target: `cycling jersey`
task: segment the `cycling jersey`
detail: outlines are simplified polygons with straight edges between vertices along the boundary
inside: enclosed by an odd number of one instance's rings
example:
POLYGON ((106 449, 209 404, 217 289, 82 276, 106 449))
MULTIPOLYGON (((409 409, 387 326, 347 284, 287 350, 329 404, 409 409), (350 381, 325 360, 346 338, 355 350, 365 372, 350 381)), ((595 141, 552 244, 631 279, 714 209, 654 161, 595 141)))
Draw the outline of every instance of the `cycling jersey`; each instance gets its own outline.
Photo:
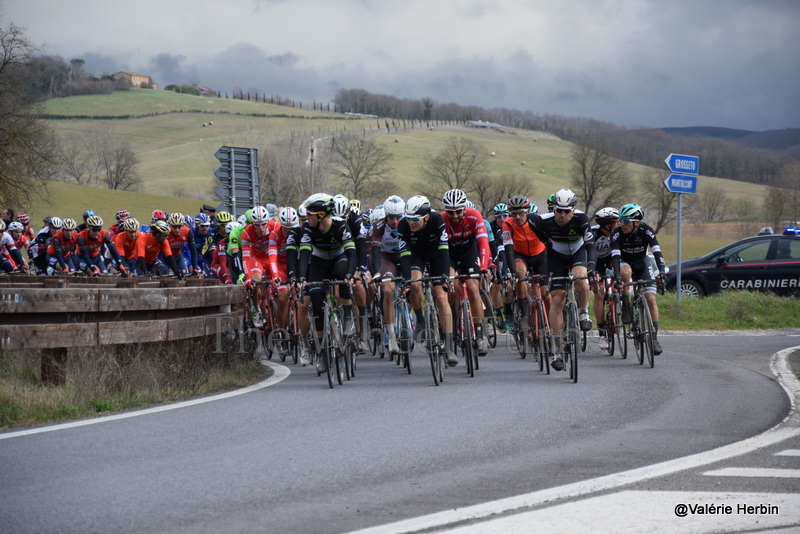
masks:
POLYGON ((406 280, 410 280, 412 268, 420 270, 425 266, 421 264, 427 262, 431 264, 430 273, 435 276, 443 274, 449 274, 449 253, 448 234, 443 217, 438 213, 432 212, 420 230, 412 232, 408 222, 405 218, 400 221, 397 228, 400 238, 398 247, 400 251, 401 267, 401 273, 406 280))
POLYGON ((146 265, 152 264, 157 258, 160 252, 166 257, 172 257, 172 252, 167 239, 164 239, 160 244, 155 235, 140 233, 136 242, 137 247, 136 252, 137 258, 143 258, 146 265))
POLYGON ((363 219, 351 211, 346 219, 349 228, 352 236, 356 251, 357 263, 358 267, 363 270, 367 270, 368 263, 367 260, 367 240, 366 242, 367 230, 363 224, 363 219))
POLYGON ((0 235, 0 265, 2 269, 8 272, 18 266, 24 265, 23 259, 14 241, 9 232, 2 232, 0 235))
POLYGON ((309 271, 309 261, 311 257, 330 261, 338 259, 342 255, 347 255, 347 263, 346 274, 353 275, 357 265, 356 249, 348 225, 344 220, 332 218, 330 227, 324 232, 308 225, 308 221, 304 223, 299 250, 299 273, 301 278, 306 278, 309 271))
POLYGON ((474 208, 465 208, 465 212, 461 221, 456 226, 450 221, 445 212, 441 213, 447 231, 450 256, 458 259, 468 257, 473 250, 477 252, 480 269, 488 269, 491 259, 491 253, 488 241, 487 229, 479 211, 474 208))
POLYGON ((288 235, 283 233, 283 228, 279 226, 277 229, 272 231, 269 236, 268 258, 272 277, 284 281, 288 280, 287 267, 287 254, 286 245, 288 235))
POLYGON ((545 245, 528 222, 517 226, 510 217, 503 222, 502 229, 502 238, 503 244, 507 251, 507 255, 511 254, 509 261, 513 260, 513 253, 516 252, 525 256, 536 256, 545 250, 545 245))
POLYGON ((605 271, 612 268, 611 257, 611 235, 604 235, 600 229, 599 224, 592 227, 594 235, 595 248, 597 257, 596 268, 597 272, 601 275, 605 275, 605 271))
POLYGON ((122 231, 116 235, 114 239, 116 251, 126 260, 131 260, 136 258, 137 246, 137 240, 142 234, 137 231, 131 239, 126 231, 122 231))
POLYGON ((620 269, 620 260, 624 261, 632 266, 645 262, 646 255, 648 246, 656 260, 659 271, 662 275, 665 271, 665 262, 654 230, 645 223, 641 224, 628 235, 623 232, 621 227, 616 228, 611 235, 611 249, 612 261, 615 275, 619 277, 620 269))
POLYGON ((368 245, 371 250, 371 264, 373 273, 379 273, 381 256, 397 264, 400 260, 400 239, 399 228, 393 229, 387 224, 385 218, 377 221, 370 229, 367 235, 367 241, 368 245))
POLYGON ((116 261, 119 261, 119 255, 115 245, 111 239, 109 233, 105 230, 101 230, 97 233, 97 237, 93 239, 89 234, 90 229, 86 229, 77 234, 77 242, 81 255, 87 263, 90 258, 94 258, 100 254, 104 246, 107 246, 116 261))
POLYGON ((302 236, 304 230, 302 225, 298 224, 290 229, 289 234, 286 239, 286 243, 287 275, 291 278, 296 278, 298 272, 297 269, 297 264, 299 256, 299 249, 302 236))
POLYGON ((77 232, 72 231, 70 237, 66 238, 62 230, 58 232, 53 236, 47 249, 47 255, 56 258, 61 268, 63 269, 68 266, 64 260, 76 251, 77 243, 77 232))
POLYGON ((177 258, 181 256, 182 250, 187 243, 189 248, 192 267, 194 270, 198 270, 197 257, 197 253, 194 240, 194 235, 190 228, 186 226, 182 226, 180 233, 176 236, 171 229, 167 237, 167 239, 173 256, 177 258))

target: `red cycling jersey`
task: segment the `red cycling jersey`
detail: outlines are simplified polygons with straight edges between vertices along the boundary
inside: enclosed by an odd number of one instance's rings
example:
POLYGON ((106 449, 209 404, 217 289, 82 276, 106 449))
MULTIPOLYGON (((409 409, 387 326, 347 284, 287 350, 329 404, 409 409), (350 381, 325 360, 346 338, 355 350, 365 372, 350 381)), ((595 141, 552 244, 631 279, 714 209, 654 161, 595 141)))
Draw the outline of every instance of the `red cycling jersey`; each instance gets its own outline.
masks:
POLYGON ((125 260, 130 260, 136 258, 137 242, 140 236, 144 234, 140 232, 136 232, 133 238, 129 238, 128 233, 124 231, 120 231, 114 238, 115 245, 118 252, 125 260))
POLYGON ((164 239, 162 243, 159 244, 156 237, 151 234, 140 233, 137 242, 137 248, 136 257, 144 257, 145 264, 149 265, 153 263, 158 256, 159 252, 163 252, 165 256, 172 256, 172 252, 167 239, 164 239))
POLYGON ((465 208, 465 213, 460 223, 456 226, 453 225, 445 211, 440 212, 444 220, 448 239, 448 244, 451 256, 458 256, 469 249, 473 243, 476 243, 481 269, 488 269, 491 261, 491 255, 486 227, 484 223, 483 218, 478 210, 474 208, 465 208))
POLYGON ((59 243, 62 249, 62 256, 65 258, 75 251, 77 243, 78 232, 74 231, 71 232, 71 236, 68 240, 64 236, 63 231, 58 231, 53 237, 47 249, 47 255, 56 256, 56 241, 59 243))

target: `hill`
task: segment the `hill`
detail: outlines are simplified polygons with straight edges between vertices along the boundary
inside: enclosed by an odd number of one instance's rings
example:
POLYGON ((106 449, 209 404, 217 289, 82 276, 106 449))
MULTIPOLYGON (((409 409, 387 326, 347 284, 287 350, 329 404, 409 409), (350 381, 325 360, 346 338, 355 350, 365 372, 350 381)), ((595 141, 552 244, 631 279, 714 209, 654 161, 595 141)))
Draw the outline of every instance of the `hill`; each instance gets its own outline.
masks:
POLYGON ((683 127, 679 128, 660 128, 660 130, 668 134, 686 137, 707 137, 730 141, 746 146, 780 152, 787 152, 795 158, 800 152, 800 128, 790 128, 760 132, 716 127, 683 127))

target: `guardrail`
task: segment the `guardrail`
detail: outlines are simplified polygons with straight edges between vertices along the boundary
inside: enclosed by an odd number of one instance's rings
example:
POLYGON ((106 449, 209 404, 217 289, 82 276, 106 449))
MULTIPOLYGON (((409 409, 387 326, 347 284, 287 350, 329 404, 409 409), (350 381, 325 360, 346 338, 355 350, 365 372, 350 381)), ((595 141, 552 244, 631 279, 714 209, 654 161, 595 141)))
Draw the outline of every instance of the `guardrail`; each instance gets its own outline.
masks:
POLYGON ((42 381, 50 383, 64 383, 59 377, 53 377, 50 370, 63 361, 68 347, 88 347, 134 343, 169 341, 207 336, 236 329, 242 324, 244 296, 241 286, 223 285, 216 280, 190 279, 181 282, 175 279, 162 280, 73 277, 2 276, 0 283, 0 350, 44 349, 42 359, 42 381))

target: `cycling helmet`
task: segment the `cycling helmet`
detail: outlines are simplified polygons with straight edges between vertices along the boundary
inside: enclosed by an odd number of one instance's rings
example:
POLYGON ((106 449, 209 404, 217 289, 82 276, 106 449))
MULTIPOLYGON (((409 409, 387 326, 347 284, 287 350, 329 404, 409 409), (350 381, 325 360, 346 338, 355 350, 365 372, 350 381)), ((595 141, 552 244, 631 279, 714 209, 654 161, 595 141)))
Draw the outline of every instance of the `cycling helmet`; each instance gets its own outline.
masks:
POLYGON ((446 192, 443 197, 442 200, 445 209, 452 209, 463 208, 467 206, 467 199, 466 195, 462 190, 458 189, 453 189, 446 192))
POLYGON ((267 209, 263 206, 256 206, 251 213, 251 219, 252 223, 261 225, 268 222, 271 218, 267 209))
POLYGON ((178 226, 176 225, 184 226, 185 222, 183 214, 177 212, 173 212, 175 213, 170 214, 167 220, 168 224, 178 226))
POLYGON ((334 202, 330 196, 325 194, 316 194, 309 197, 307 207, 307 212, 316 213, 324 212, 329 213, 333 210, 334 202))
POLYGON ((507 206, 508 210, 514 210, 529 209, 530 203, 529 198, 523 195, 516 195, 508 199, 507 206))
POLYGON ((306 207, 305 203, 301 203, 297 211, 299 217, 306 217, 307 213, 306 207))
POLYGON ((56 229, 61 229, 63 225, 63 221, 58 217, 51 217, 50 219, 49 226, 56 229))
POLYGON ((4 232, 6 230, 6 226, 5 222, 1 219, 0 220, 0 232, 4 232))
POLYGON ((269 214, 269 218, 273 220, 278 213, 278 207, 274 204, 266 204, 265 207, 269 214))
POLYGON ((349 215, 350 207, 349 200, 341 194, 338 194, 333 197, 333 216, 341 218, 345 218, 349 215))
POLYGON ((93 216, 89 216, 86 220, 86 223, 88 227, 102 227, 103 225, 103 221, 101 217, 96 215, 91 215, 93 216))
POLYGON ((531 203, 530 206, 529 210, 529 214, 537 214, 538 212, 538 208, 536 204, 531 203))
POLYGON ((299 217, 296 210, 291 207, 285 207, 280 211, 279 216, 279 221, 282 226, 287 227, 291 227, 299 223, 299 217))
POLYGON ((93 210, 86 210, 82 215, 83 220, 86 221, 87 221, 87 219, 95 214, 93 210))
POLYGON ((230 221, 232 222, 228 222, 225 226, 225 233, 230 234, 234 229, 239 227, 243 225, 237 221, 230 221))
POLYGON ((252 221, 252 216, 253 208, 251 208, 246 211, 244 215, 245 219, 245 223, 242 224, 250 224, 252 221))
POLYGON ((219 211, 221 212, 217 212, 215 216, 216 220, 219 224, 226 224, 231 221, 234 220, 232 215, 228 212, 224 211, 219 211))
POLYGON ((386 215, 383 208, 374 208, 369 215, 370 225, 372 225, 379 220, 384 219, 386 215))
POLYGON ((140 225, 137 219, 132 217, 128 217, 122 224, 122 229, 125 231, 138 232, 140 229, 140 225))
POLYGON ((165 235, 169 233, 169 226, 166 221, 161 220, 157 220, 151 224, 150 229, 151 234, 157 235, 165 235))
POLYGON ((236 221, 237 222, 241 225, 245 225, 248 224, 246 215, 243 214, 239 216, 236 221))
POLYGON ((402 198, 396 195, 392 195, 385 200, 384 204, 384 208, 385 215, 402 216, 404 213, 406 205, 402 198))
POLYGON ((474 202, 468 200, 466 206, 468 208, 477 209, 476 204, 475 206, 474 202))
POLYGON ((548 210, 551 211, 554 209, 555 203, 555 193, 548 195, 547 202, 548 210))
POLYGON ((128 210, 122 209, 117 211, 116 216, 116 220, 119 222, 123 221, 130 217, 130 214, 128 210))
MULTIPOLYGON (((10 223, 7 228, 8 231, 23 231, 24 227, 22 223, 16 221, 11 223, 10 223)), ((2 221, 0 221, 1 223, 6 224, 2 221)))
POLYGON ((65 218, 67 219, 63 219, 63 224, 62 229, 65 230, 74 230, 77 228, 77 224, 75 220, 70 218, 65 218))
POLYGON ((406 210, 405 212, 407 216, 424 216, 430 214, 431 210, 430 200, 426 197, 421 195, 417 195, 410 198, 406 203, 406 210))
POLYGON ((195 216, 194 221, 197 226, 210 226, 210 219, 208 215, 204 213, 199 213, 199 214, 195 216))
POLYGON ((191 228, 192 227, 194 226, 194 219, 189 215, 185 215, 184 218, 185 225, 191 228))
POLYGON ((361 204, 360 200, 356 199, 351 199, 349 202, 350 204, 360 212, 362 207, 361 204))
POLYGON ((28 225, 30 222, 30 218, 26 213, 22 212, 17 215, 16 220, 24 225, 28 225))
POLYGON ((495 215, 506 213, 509 211, 508 205, 504 203, 499 203, 494 206, 493 210, 495 215))
POLYGON ((597 211, 595 215, 595 219, 596 223, 603 227, 609 224, 611 224, 619 220, 620 216, 618 210, 612 207, 606 207, 597 211))
POLYGON ((160 210, 154 210, 151 217, 153 222, 160 220, 164 221, 167 219, 167 215, 164 211, 160 210))
POLYGON ((361 213, 360 209, 358 207, 354 206, 351 204, 350 208, 350 212, 355 215, 355 216, 360 217, 361 213))
POLYGON ((567 189, 561 189, 555 194, 554 201, 554 205, 556 209, 566 209, 573 210, 577 204, 578 200, 575 194, 571 190, 567 189))
POLYGON ((619 219, 628 219, 641 221, 644 217, 643 209, 637 204, 629 203, 621 207, 619 211, 619 219))

